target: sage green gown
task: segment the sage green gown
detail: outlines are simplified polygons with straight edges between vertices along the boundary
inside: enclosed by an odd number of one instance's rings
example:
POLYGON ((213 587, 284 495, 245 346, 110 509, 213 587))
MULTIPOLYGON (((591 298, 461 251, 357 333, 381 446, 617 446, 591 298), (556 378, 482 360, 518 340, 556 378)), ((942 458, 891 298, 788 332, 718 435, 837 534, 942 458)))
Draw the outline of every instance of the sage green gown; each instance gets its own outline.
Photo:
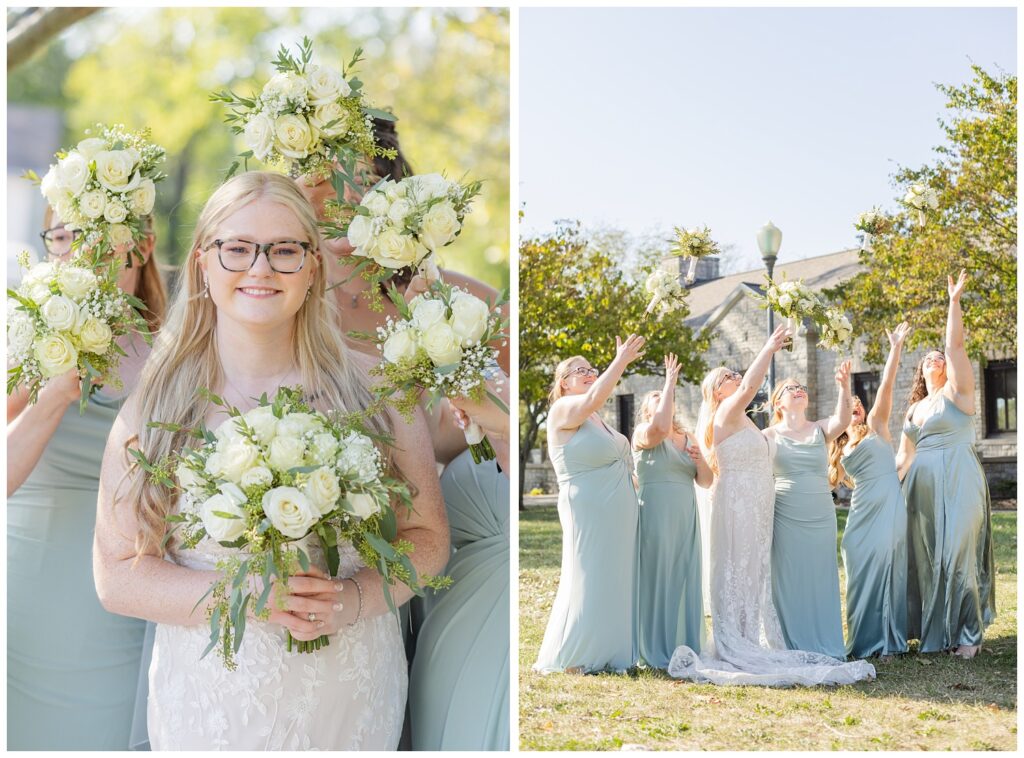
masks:
POLYGON ((565 445, 549 444, 549 452, 559 483, 558 511, 563 534, 561 571, 554 603, 534 669, 545 673, 578 667, 587 672, 607 670, 622 672, 636 664, 637 650, 635 638, 636 598, 636 547, 638 523, 638 502, 632 479, 632 459, 629 441, 622 435, 588 418, 565 445))
POLYGON ((446 468, 441 480, 455 552, 444 572, 454 580, 451 588, 437 593, 427 589, 425 618, 417 634, 417 646, 410 676, 410 708, 412 750, 509 750, 510 740, 509 712, 510 652, 509 629, 510 614, 509 479, 492 460, 475 465, 467 449, 446 468))
POLYGON ((938 412, 931 416, 919 427, 907 420, 903 430, 916 444, 916 453, 903 484, 908 510, 908 637, 920 640, 920 652, 936 652, 964 645, 981 645, 984 629, 995 617, 994 580, 994 561, 992 549, 991 504, 986 477, 974 449, 975 432, 972 417, 964 413, 943 395, 938 412))
POLYGON ((80 416, 77 403, 71 403, 28 480, 8 499, 7 568, 7 721, 9 750, 128 750, 146 622, 109 613, 100 606, 93 579, 92 556, 100 466, 108 434, 119 409, 119 402, 97 393, 80 416))
POLYGON ((855 482, 847 521, 841 545, 846 574, 847 654, 854 658, 905 653, 907 649, 907 524, 906 505, 897 473, 894 453, 891 444, 872 432, 861 440, 851 453, 841 458, 841 464, 855 482))
POLYGON ((640 658, 653 668, 666 669, 677 646, 685 645, 700 653, 704 628, 702 598, 702 552, 695 491, 696 466, 688 454, 680 450, 669 438, 658 446, 633 452, 639 485, 638 596, 638 638, 640 658))
POLYGON ((773 526, 772 559, 772 584, 773 598, 786 645, 790 649, 821 653, 844 661, 846 655, 843 637, 837 556, 837 519, 827 475, 827 451, 823 431, 817 425, 812 439, 804 443, 796 442, 780 434, 776 435, 777 449, 773 464, 776 497, 773 526))

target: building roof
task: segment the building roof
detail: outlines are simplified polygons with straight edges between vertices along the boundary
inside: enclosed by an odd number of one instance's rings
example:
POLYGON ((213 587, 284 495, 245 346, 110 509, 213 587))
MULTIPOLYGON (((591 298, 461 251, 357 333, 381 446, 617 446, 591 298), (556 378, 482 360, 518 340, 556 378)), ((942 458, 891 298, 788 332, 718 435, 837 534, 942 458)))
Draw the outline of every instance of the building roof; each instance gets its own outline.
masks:
MULTIPOLYGON (((775 278, 802 279, 813 291, 831 287, 857 273, 861 267, 858 258, 858 247, 826 255, 783 263, 777 263, 774 272, 775 278)), ((727 301, 737 288, 744 285, 760 292, 765 280, 765 268, 737 273, 693 285, 687 300, 691 312, 685 323, 692 327, 701 327, 727 301)))

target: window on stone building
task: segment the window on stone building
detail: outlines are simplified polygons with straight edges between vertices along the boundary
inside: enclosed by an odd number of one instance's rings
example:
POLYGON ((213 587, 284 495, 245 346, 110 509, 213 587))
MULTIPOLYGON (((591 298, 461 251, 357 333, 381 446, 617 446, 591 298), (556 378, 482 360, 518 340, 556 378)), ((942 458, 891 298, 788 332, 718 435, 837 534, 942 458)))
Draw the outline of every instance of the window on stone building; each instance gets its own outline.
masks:
POLYGON ((866 411, 870 411, 876 397, 880 384, 880 374, 877 372, 860 372, 853 374, 853 392, 861 401, 866 411))
POLYGON ((984 369, 984 390, 986 417, 986 434, 989 436, 1016 431, 1016 361, 993 361, 984 369))
POLYGON ((629 439, 632 435, 635 410, 634 394, 617 396, 618 423, 619 431, 629 439))

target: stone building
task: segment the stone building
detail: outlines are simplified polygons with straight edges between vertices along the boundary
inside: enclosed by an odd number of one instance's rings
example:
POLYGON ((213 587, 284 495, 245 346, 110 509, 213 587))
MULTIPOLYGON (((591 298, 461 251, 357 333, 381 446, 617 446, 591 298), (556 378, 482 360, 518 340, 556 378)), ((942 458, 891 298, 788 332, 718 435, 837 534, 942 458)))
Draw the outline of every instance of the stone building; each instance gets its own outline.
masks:
MULTIPOLYGON (((714 332, 710 348, 704 357, 709 368, 722 365, 744 372, 767 338, 767 314, 752 297, 765 284, 764 268, 725 276, 718 276, 719 259, 711 258, 699 262, 696 281, 689 296, 691 313, 686 323, 694 329, 707 328, 714 332)), ((977 450, 988 475, 994 496, 1016 490, 1016 355, 992 353, 984 367, 975 362, 977 450)), ((831 414, 839 393, 833 377, 841 355, 817 347, 817 334, 809 322, 795 338, 793 352, 779 351, 776 355, 776 381, 791 377, 809 386, 809 418, 820 418, 831 414)), ((815 291, 831 287, 855 274, 860 267, 856 248, 818 257, 776 265, 775 276, 802 280, 815 291)), ((633 375, 622 380, 603 412, 606 420, 628 436, 632 431, 637 407, 646 392, 663 387, 662 377, 633 375)), ((890 429, 894 440, 898 441, 915 369, 927 348, 904 353, 897 379, 890 429)), ((852 355, 854 391, 869 409, 879 383, 882 366, 865 362, 863 344, 856 344, 852 355)), ((676 392, 676 404, 681 419, 688 428, 694 428, 701 398, 699 385, 680 382, 676 392)), ((527 473, 527 493, 535 486, 548 492, 558 491, 552 472, 535 452, 527 473)), ((662 264, 682 269, 684 261, 671 257, 662 264)), ((947 293, 936 283, 936 296, 945 299, 947 293)), ((754 417, 760 426, 767 420, 763 417, 754 417)))

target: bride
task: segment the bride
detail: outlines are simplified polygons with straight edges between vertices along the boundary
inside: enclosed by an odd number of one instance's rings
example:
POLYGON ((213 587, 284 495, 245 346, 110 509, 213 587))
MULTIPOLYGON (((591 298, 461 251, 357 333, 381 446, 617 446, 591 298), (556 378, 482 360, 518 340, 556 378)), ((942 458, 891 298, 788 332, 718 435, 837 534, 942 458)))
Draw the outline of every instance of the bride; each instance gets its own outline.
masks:
MULTIPOLYGON (((213 194, 199 217, 177 299, 137 388, 114 423, 103 460, 94 548, 95 580, 100 601, 108 610, 158 623, 149 678, 148 726, 153 749, 396 749, 401 730, 407 690, 407 668, 399 625, 387 607, 379 574, 362 564, 351 545, 342 545, 339 577, 331 579, 315 567, 276 590, 285 602, 266 622, 251 618, 233 671, 228 671, 214 652, 200 659, 210 635, 204 605, 194 608, 217 576, 213 566, 226 550, 209 538, 187 551, 173 538, 163 550, 167 515, 190 502, 175 503, 166 489, 148 481, 129 461, 126 448, 139 448, 153 461, 187 443, 184 435, 146 427, 149 420, 215 428, 227 417, 194 394, 204 386, 244 413, 262 393, 272 396, 281 385, 300 385, 317 410, 359 410, 370 402, 366 375, 339 338, 327 301, 314 211, 292 182, 282 175, 252 171, 228 181, 213 194), (313 653, 286 653, 286 633, 301 641, 330 634, 330 645, 313 653)), ((449 559, 448 531, 426 424, 421 415, 412 424, 378 415, 368 420, 374 431, 393 435, 394 445, 385 456, 415 492, 413 513, 398 507, 398 537, 414 544, 412 559, 418 573, 438 573, 449 559)), ((407 601, 412 593, 400 582, 391 590, 397 604, 407 601)))
POLYGON ((686 645, 676 648, 667 670, 672 677, 730 685, 795 685, 846 684, 875 676, 873 666, 860 660, 848 664, 819 653, 787 650, 773 605, 770 574, 774 500, 774 484, 767 440, 744 412, 762 383, 772 355, 780 349, 791 332, 780 326, 770 337, 744 375, 720 366, 709 373, 702 382, 702 403, 695 432, 716 477, 711 495, 710 596, 712 635, 707 649, 700 655, 686 645))

